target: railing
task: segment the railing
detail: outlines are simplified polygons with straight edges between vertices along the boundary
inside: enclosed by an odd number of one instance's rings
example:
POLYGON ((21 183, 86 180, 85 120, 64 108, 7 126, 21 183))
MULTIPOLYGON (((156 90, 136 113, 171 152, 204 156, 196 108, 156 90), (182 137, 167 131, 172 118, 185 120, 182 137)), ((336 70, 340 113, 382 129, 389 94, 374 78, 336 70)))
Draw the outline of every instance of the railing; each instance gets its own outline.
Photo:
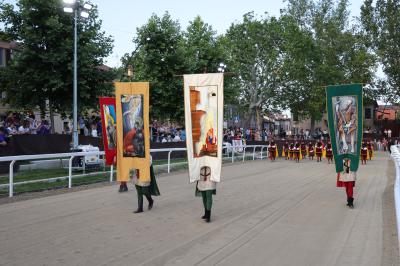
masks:
MULTIPOLYGON (((54 154, 32 155, 10 156, 4 157, 0 157, 0 162, 10 162, 9 169, 9 183, 1 185, 0 186, 9 186, 9 197, 13 197, 14 193, 14 186, 16 185, 29 184, 37 182, 41 182, 68 179, 68 188, 72 188, 72 178, 98 174, 98 172, 89 174, 72 175, 73 165, 73 159, 78 157, 93 156, 103 156, 103 160, 104 172, 108 172, 105 169, 104 151, 95 151, 93 152, 85 152, 63 153, 54 154), (14 183, 14 164, 18 161, 52 159, 56 159, 69 158, 68 163, 68 176, 34 180, 24 181, 14 183)), ((238 146, 223 146, 223 150, 225 150, 231 160, 232 164, 235 160, 235 154, 239 155, 236 157, 241 157, 242 161, 245 161, 246 154, 246 150, 252 149, 252 160, 256 160, 256 149, 259 147, 260 159, 264 159, 263 153, 267 145, 242 145, 238 146)), ((167 148, 165 149, 151 149, 150 153, 168 152, 167 172, 170 173, 171 167, 171 153, 175 151, 186 151, 186 148, 167 148)), ((114 166, 111 165, 109 182, 113 182, 114 166)), ((83 169, 85 169, 85 160, 83 160, 83 169)))
MULTIPOLYGON (((393 145, 390 148, 391 152, 391 156, 395 164, 396 172, 396 178, 394 186, 394 192, 395 206, 397 222, 397 228, 399 233, 400 231, 400 153, 399 146, 393 145)), ((400 234, 398 234, 399 246, 400 244, 400 234)))

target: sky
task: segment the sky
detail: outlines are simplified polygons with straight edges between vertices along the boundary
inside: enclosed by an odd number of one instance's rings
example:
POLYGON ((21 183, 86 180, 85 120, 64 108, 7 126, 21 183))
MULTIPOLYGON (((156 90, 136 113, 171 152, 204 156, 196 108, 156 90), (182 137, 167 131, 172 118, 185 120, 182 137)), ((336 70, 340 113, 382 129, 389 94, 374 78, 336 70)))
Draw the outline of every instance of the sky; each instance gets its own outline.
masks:
MULTIPOLYGON (((224 34, 225 32, 233 22, 240 22, 244 14, 253 11, 260 16, 267 12, 270 16, 279 16, 280 10, 286 6, 285 0, 179 0, 89 0, 98 6, 99 14, 100 18, 103 22, 102 27, 108 35, 114 36, 114 46, 113 53, 106 60, 107 65, 113 67, 120 66, 120 58, 126 53, 131 53, 134 49, 133 40, 137 28, 145 24, 153 13, 161 16, 167 11, 171 14, 172 18, 179 21, 182 29, 185 29, 190 21, 198 15, 207 23, 211 25, 218 34, 224 34)), ((349 0, 349 8, 352 17, 359 15, 363 0, 349 0)), ((5 2, 15 4, 16 0, 5 0, 5 2)))
MULTIPOLYGON (((224 34, 225 32, 234 21, 239 22, 245 13, 252 11, 261 16, 266 12, 271 16, 279 16, 280 10, 286 6, 283 0, 197 0, 111 0, 92 0, 92 2, 98 6, 100 17, 103 21, 103 29, 110 35, 114 36, 114 47, 113 54, 107 58, 107 65, 114 67, 121 65, 120 58, 126 53, 132 52, 134 48, 132 40, 135 35, 137 28, 145 24, 153 13, 161 16, 167 11, 171 14, 172 18, 180 22, 182 29, 185 29, 190 21, 198 15, 207 23, 211 25, 218 34, 224 34)), ((350 6, 351 16, 358 16, 363 0, 350 0, 350 6)))

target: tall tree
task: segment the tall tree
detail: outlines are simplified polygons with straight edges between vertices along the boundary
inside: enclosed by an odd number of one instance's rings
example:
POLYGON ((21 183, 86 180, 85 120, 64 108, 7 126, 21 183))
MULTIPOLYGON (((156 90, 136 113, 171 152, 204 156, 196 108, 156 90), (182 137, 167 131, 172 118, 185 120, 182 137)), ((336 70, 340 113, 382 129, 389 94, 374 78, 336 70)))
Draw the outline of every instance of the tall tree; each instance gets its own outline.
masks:
POLYGON ((217 38, 216 33, 209 24, 205 23, 198 15, 193 21, 189 22, 186 32, 184 32, 185 56, 187 62, 189 73, 201 73, 216 72, 219 64, 224 61, 225 57, 224 50, 217 38))
POLYGON ((227 49, 229 49, 229 58, 228 62, 231 71, 235 72, 236 76, 232 78, 233 85, 240 93, 239 98, 240 104, 246 108, 249 115, 247 126, 256 129, 260 129, 262 120, 262 112, 270 110, 277 105, 276 98, 276 93, 279 88, 280 54, 280 46, 282 41, 281 34, 281 28, 279 22, 276 18, 272 17, 257 19, 253 12, 245 14, 241 23, 233 24, 229 29, 226 35, 227 40, 227 49))
POLYGON ((182 121, 183 115, 183 104, 177 104, 183 102, 182 78, 177 76, 186 73, 187 68, 185 57, 183 36, 178 22, 173 20, 168 12, 161 17, 153 14, 146 24, 137 29, 137 37, 133 40, 136 48, 130 55, 123 58, 123 64, 132 66, 134 74, 133 80, 138 81, 150 81, 151 85, 150 102, 150 112, 152 118, 164 120, 168 118, 177 121, 182 121))
POLYGON ((357 28, 349 25, 349 13, 347 9, 347 0, 342 0, 335 2, 328 0, 322 0, 316 3, 310 0, 290 1, 287 9, 283 11, 281 19, 284 28, 283 63, 282 101, 291 109, 294 114, 298 114, 303 118, 311 118, 312 128, 315 120, 320 120, 325 109, 324 86, 345 83, 373 83, 375 64, 375 58, 363 41, 363 36, 357 28))
MULTIPOLYGON (((39 108, 44 113, 48 106, 51 112, 69 113, 72 109, 72 69, 73 47, 73 17, 63 12, 62 0, 18 0, 16 10, 13 5, 0 3, 0 21, 5 24, 4 31, 10 38, 18 42, 18 48, 9 67, 0 70, 1 89, 7 91, 7 100, 13 107, 34 109, 39 108)), ((99 20, 97 7, 93 6, 88 19, 80 19, 78 25, 78 97, 79 110, 97 106, 96 97, 102 95, 110 93, 112 88, 113 72, 105 71, 100 67, 103 63, 103 58, 109 55, 112 50, 112 38, 106 35, 101 29, 101 20, 99 20)))
MULTIPOLYGON (((361 8, 361 17, 360 19, 365 39, 371 49, 377 54, 380 63, 386 76, 381 78, 378 83, 385 87, 384 91, 392 93, 391 89, 399 98, 400 94, 400 41, 400 0, 377 0, 374 7, 373 0, 365 0, 363 5, 361 8)), ((381 88, 377 88, 378 92, 381 88)))

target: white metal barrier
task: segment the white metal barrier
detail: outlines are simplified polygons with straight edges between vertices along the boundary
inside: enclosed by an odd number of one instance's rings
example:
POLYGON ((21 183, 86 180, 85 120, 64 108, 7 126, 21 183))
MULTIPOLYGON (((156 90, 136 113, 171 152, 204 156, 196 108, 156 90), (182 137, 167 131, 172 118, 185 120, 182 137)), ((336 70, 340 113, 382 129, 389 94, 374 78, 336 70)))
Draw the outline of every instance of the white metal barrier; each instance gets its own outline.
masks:
POLYGON ((397 223, 398 234, 399 246, 400 244, 400 153, 399 146, 394 145, 390 147, 391 152, 391 156, 395 164, 396 172, 396 178, 394 186, 394 196, 396 213, 397 223))
MULTIPOLYGON (((89 174, 77 175, 72 176, 72 163, 74 158, 88 156, 103 156, 103 163, 105 163, 104 156, 105 155, 104 151, 95 151, 91 152, 84 152, 64 153, 52 154, 30 155, 0 157, 0 162, 10 162, 9 169, 9 183, 7 184, 0 185, 0 187, 9 186, 9 197, 13 197, 14 193, 14 186, 17 185, 28 184, 38 182, 42 182, 56 180, 68 179, 68 188, 72 188, 72 179, 75 177, 81 177, 95 174, 99 174, 99 172, 89 174), (14 183, 14 166, 17 161, 37 160, 46 159, 54 159, 56 158, 60 159, 65 158, 69 158, 68 169, 68 176, 44 179, 32 180, 14 183)), ((232 163, 235 161, 235 153, 242 157, 242 161, 245 161, 246 154, 246 150, 252 148, 252 160, 255 160, 256 150, 258 147, 260 150, 260 159, 264 159, 263 153, 264 149, 268 147, 267 145, 242 145, 238 146, 230 146, 232 147, 223 146, 223 151, 224 149, 229 156, 229 148, 231 148, 230 155, 232 163), (241 148, 243 152, 236 152, 237 148, 241 148)), ((150 153, 168 152, 167 172, 170 173, 171 165, 171 153, 175 151, 186 151, 186 148, 166 148, 164 149, 151 149, 150 153)), ((113 182, 114 165, 111 165, 109 182, 113 182)))

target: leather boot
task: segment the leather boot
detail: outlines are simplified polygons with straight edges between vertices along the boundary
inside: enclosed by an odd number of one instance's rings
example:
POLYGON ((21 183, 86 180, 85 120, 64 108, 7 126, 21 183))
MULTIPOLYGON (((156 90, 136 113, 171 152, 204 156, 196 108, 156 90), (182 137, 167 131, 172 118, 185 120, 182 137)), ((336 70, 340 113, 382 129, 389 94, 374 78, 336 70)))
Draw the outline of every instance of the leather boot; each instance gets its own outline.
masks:
POLYGON ((353 209, 354 208, 353 201, 354 203, 354 198, 349 198, 349 202, 348 206, 353 209))
POLYGON ((148 210, 151 210, 153 206, 154 201, 151 196, 147 195, 146 196, 146 197, 149 203, 148 206, 148 210))
POLYGON ((348 196, 347 201, 346 207, 347 206, 351 206, 349 205, 350 203, 350 198, 348 196))
POLYGON ((205 209, 204 214, 201 218, 202 219, 204 219, 204 221, 207 217, 207 212, 205 209))
POLYGON ((206 218, 205 219, 207 223, 209 223, 211 218, 211 210, 207 210, 209 211, 206 211, 206 218))
POLYGON ((138 199, 138 208, 135 212, 134 210, 134 213, 139 213, 143 212, 143 197, 142 199, 138 199))

